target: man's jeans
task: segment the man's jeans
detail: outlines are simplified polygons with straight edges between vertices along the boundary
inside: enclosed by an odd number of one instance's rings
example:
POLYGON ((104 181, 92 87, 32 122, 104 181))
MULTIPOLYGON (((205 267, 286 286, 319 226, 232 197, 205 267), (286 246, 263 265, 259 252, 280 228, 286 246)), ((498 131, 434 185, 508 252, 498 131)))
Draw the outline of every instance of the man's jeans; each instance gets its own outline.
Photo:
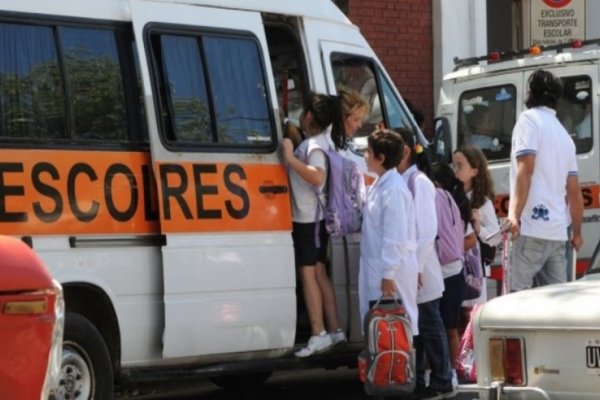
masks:
POLYGON ((509 287, 511 292, 530 288, 534 286, 542 286, 557 283, 561 283, 566 281, 567 275, 566 270, 567 266, 566 251, 566 245, 565 241, 557 241, 541 239, 525 236, 520 236, 515 242, 512 247, 512 251, 510 255, 509 276, 509 287))
POLYGON ((440 311, 440 298, 426 303, 418 304, 419 318, 418 322, 419 328, 419 335, 415 337, 417 380, 417 385, 421 386, 425 386, 425 382, 424 377, 425 373, 426 357, 431 370, 430 379, 430 388, 437 390, 444 390, 452 387, 448 343, 446 330, 443 324, 440 311))

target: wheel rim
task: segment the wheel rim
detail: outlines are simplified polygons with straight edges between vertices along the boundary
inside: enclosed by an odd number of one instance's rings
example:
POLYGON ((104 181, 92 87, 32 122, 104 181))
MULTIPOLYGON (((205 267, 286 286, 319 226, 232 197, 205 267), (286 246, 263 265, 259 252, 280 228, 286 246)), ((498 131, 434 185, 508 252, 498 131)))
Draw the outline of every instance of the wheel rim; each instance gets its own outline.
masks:
POLYGON ((81 347, 74 343, 66 341, 63 345, 63 351, 60 376, 59 385, 55 392, 55 398, 58 400, 90 399, 95 383, 89 356, 81 347))

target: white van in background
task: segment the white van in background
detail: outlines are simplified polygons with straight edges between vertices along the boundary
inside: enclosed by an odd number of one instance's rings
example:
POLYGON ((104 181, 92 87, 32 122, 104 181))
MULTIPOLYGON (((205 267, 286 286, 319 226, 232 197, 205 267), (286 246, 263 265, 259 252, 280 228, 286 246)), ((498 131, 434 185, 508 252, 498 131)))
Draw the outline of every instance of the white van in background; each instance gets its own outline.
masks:
MULTIPOLYGON (((580 184, 585 206, 583 229, 584 246, 578 253, 577 274, 584 273, 600 237, 600 101, 600 50, 596 49, 600 40, 591 40, 542 48, 534 47, 525 51, 508 53, 492 53, 486 56, 454 61, 456 65, 455 71, 446 75, 443 80, 437 112, 438 117, 435 150, 440 157, 449 159, 452 150, 464 143, 473 143, 482 149, 488 159, 496 193, 495 206, 499 217, 506 216, 508 209, 510 152, 512 129, 520 112, 524 110, 529 76, 537 69, 546 69, 562 79, 564 90, 557 113, 558 117, 572 137, 576 145, 580 184)), ((494 268, 491 276, 501 280, 501 269, 494 268)))
POLYGON ((328 0, 98 0, 18 1, 0 0, 0 233, 21 238, 37 252, 64 289, 66 308, 62 377, 54 396, 58 399, 113 399, 114 384, 207 374, 223 385, 265 381, 272 370, 321 366, 354 365, 362 340, 357 296, 358 238, 332 241, 329 264, 343 327, 351 343, 345 349, 306 360, 294 359, 293 350, 307 341, 311 332, 295 279, 288 176, 279 153, 283 118, 298 118, 304 96, 313 91, 334 94, 340 84, 367 95, 373 110, 360 135, 370 134, 375 124, 418 129, 388 75, 359 30, 328 0))

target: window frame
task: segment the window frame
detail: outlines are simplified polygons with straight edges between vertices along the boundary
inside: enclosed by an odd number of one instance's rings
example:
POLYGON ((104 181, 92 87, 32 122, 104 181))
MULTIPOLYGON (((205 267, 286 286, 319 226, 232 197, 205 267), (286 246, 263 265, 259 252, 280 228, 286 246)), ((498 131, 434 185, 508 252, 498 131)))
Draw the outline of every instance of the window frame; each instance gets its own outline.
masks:
POLYGON ((504 88, 510 87, 512 90, 511 94, 513 103, 514 117, 512 124, 507 136, 510 139, 506 142, 501 142, 499 137, 495 136, 493 138, 498 140, 498 144, 502 144, 502 148, 496 151, 500 157, 494 157, 494 151, 481 148, 477 145, 484 153, 489 163, 507 162, 510 158, 510 152, 512 137, 512 130, 518 118, 519 112, 517 101, 517 94, 518 88, 513 82, 506 82, 504 83, 495 83, 485 86, 474 87, 461 91, 457 101, 456 130, 456 136, 457 146, 468 144, 465 140, 464 128, 469 130, 464 111, 463 103, 465 94, 470 94, 470 98, 475 98, 485 92, 497 91, 504 88), (461 121, 464 117, 465 121, 461 121))
POLYGON ((126 22, 101 20, 71 17, 58 17, 45 15, 16 13, 0 13, 0 23, 17 24, 23 26, 35 26, 48 27, 53 31, 52 39, 57 52, 59 73, 65 100, 65 135, 62 139, 33 138, 19 139, 0 136, 0 148, 17 148, 70 149, 74 148, 96 150, 138 150, 147 151, 149 147, 149 137, 147 129, 142 118, 140 99, 142 99, 142 87, 135 84, 141 79, 141 73, 136 67, 134 49, 135 40, 131 24, 126 22), (127 140, 87 140, 73 137, 73 108, 66 84, 68 78, 65 66, 64 52, 59 33, 60 27, 70 28, 106 30, 111 32, 115 41, 124 101, 123 105, 126 119, 125 126, 127 140), (136 79, 127 79, 131 77, 136 79))
MULTIPOLYGON (((266 68, 264 51, 258 38, 251 31, 234 30, 222 28, 190 26, 186 25, 162 23, 149 23, 144 28, 144 43, 149 65, 155 107, 160 140, 163 147, 171 152, 224 153, 259 153, 264 154, 271 153, 277 149, 278 143, 278 135, 276 127, 271 90, 270 72, 266 68), (195 145, 190 142, 179 142, 170 140, 167 126, 172 124, 166 118, 172 118, 164 87, 161 49, 156 47, 156 41, 163 35, 171 35, 195 37, 199 43, 204 36, 240 39, 252 41, 256 45, 259 68, 262 73, 265 92, 265 98, 271 134, 271 141, 267 144, 212 143, 199 143, 195 145), (166 112, 169 117, 164 117, 166 112)), ((210 79, 204 46, 199 46, 199 52, 204 70, 204 78, 207 90, 210 112, 212 135, 218 135, 214 110, 213 88, 210 79)))

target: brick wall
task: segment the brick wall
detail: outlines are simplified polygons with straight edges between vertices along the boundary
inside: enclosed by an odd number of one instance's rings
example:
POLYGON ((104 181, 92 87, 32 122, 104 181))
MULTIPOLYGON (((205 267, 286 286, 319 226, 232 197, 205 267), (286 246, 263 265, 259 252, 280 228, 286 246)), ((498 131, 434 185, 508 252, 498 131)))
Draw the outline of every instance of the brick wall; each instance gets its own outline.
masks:
POLYGON ((427 136, 431 132, 434 107, 433 100, 433 71, 432 10, 431 1, 421 0, 348 0, 348 15, 351 21, 358 26, 377 54, 403 97, 408 100, 425 115, 425 129, 427 136))

